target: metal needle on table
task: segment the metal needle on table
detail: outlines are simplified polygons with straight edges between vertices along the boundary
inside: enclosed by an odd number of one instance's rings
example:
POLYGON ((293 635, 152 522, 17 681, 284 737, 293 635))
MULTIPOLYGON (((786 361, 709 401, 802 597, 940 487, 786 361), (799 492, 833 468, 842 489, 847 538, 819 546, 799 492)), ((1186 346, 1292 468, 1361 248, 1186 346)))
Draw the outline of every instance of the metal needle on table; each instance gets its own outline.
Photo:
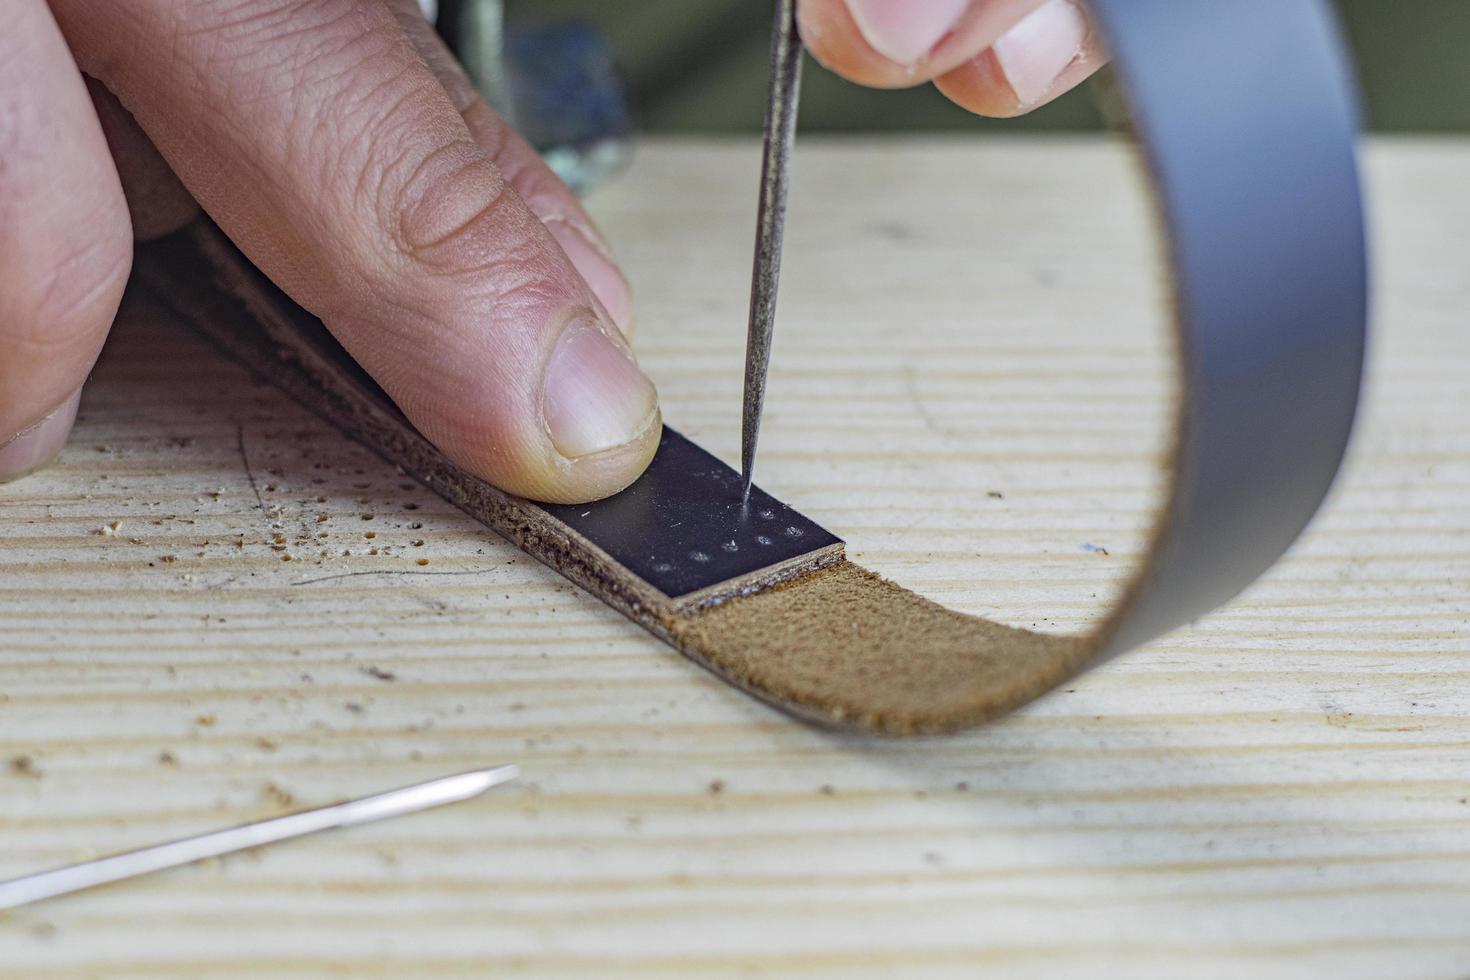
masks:
POLYGON ((802 48, 796 24, 796 0, 778 0, 772 39, 769 96, 765 120, 762 171, 752 276, 742 415, 742 478, 744 498, 749 496, 771 350, 789 172, 789 158, 795 130, 799 92, 802 48))
POLYGON ((506 765, 448 776, 359 799, 221 830, 0 882, 0 909, 7 909, 105 884, 323 830, 361 824, 469 799, 520 775, 517 765, 506 765))

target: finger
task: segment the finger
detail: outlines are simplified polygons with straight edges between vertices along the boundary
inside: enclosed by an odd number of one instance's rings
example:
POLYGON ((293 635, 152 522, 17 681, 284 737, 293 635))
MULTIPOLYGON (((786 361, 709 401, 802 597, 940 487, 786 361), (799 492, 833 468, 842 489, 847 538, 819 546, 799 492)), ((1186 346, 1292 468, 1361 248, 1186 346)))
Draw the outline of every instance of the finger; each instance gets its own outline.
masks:
POLYGON ((938 78, 935 85, 951 100, 972 111, 986 116, 1007 117, 1022 114, 1049 102, 1075 87, 1105 64, 1108 58, 1083 5, 1072 0, 1049 0, 1002 35, 988 50, 938 78))
POLYGON ((1045 0, 798 0, 799 31, 806 47, 826 67, 859 84, 885 89, 919 85, 957 67, 989 48, 1004 32, 1042 4, 1045 0))
POLYGON ((540 218, 628 340, 632 339, 635 326, 631 289, 605 241, 572 192, 533 148, 486 103, 455 57, 429 25, 416 0, 391 0, 395 13, 411 41, 432 70, 463 117, 471 133, 533 212, 540 218))
POLYGON ((482 148, 385 5, 347 0, 245 0, 185 6, 166 0, 138 0, 121 15, 112 0, 52 0, 80 63, 117 94, 197 200, 267 275, 323 321, 428 438, 461 466, 517 494, 568 503, 608 495, 633 481, 651 459, 661 432, 655 392, 579 274, 482 148))
POLYGON ((198 215, 198 206, 130 114, 100 82, 87 77, 87 88, 120 179, 131 219, 135 241, 148 241, 178 230, 198 215))
POLYGON ((43 0, 22 0, 8 8, 4 31, 0 31, 0 479, 14 478, 50 461, 60 450, 70 431, 81 389, 118 307, 131 262, 131 232, 119 182, 81 77, 43 0))

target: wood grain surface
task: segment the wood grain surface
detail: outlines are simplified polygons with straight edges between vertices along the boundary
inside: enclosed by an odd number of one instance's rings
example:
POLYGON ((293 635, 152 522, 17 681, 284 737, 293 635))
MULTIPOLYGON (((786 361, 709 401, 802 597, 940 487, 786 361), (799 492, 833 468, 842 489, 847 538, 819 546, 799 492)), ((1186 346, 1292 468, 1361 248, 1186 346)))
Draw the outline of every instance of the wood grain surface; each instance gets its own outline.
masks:
MULTIPOLYGON (((546 976, 627 977, 1450 977, 1470 974, 1470 223, 1470 141, 1392 141, 1368 148, 1379 292, 1368 398, 1350 462, 1326 511, 1284 562, 1228 609, 1088 675, 1009 719, 963 737, 902 741, 840 737, 805 728, 724 686, 215 354, 145 296, 132 296, 84 398, 76 434, 57 467, 0 489, 0 877, 489 763, 520 762, 525 779, 465 805, 242 855, 0 915, 0 977, 546 976)), ((1169 372, 1158 252, 1131 152, 1108 140, 802 143, 797 153, 782 306, 757 479, 846 538, 859 561, 952 605, 1020 624, 1068 630, 1096 616, 1136 552, 1152 501, 1169 372)), ((758 151, 754 143, 645 143, 630 173, 591 199, 639 291, 639 349, 673 423, 730 461, 738 460, 739 385, 758 151)))

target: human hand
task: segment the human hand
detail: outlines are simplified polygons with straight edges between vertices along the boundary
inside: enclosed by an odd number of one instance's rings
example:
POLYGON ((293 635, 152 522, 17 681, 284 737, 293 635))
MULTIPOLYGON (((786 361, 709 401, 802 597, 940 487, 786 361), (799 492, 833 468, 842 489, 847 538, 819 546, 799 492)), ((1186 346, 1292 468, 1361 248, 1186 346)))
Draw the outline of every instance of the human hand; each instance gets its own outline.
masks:
POLYGON ((1107 61, 1082 0, 800 0, 798 7, 799 29, 805 45, 822 64, 854 82, 878 88, 903 88, 931 81, 956 104, 982 115, 1004 117, 1019 115, 1046 103, 1076 86, 1107 61))
POLYGON ((635 364, 624 336, 632 331, 629 289, 583 209, 528 145, 488 109, 410 0, 14 0, 0 36, 0 480, 48 463, 67 440, 83 384, 115 315, 131 264, 133 240, 172 231, 194 215, 196 201, 269 277, 322 320, 428 438, 458 464, 512 493, 571 503, 609 495, 634 480, 652 458, 661 430, 655 389, 635 364))

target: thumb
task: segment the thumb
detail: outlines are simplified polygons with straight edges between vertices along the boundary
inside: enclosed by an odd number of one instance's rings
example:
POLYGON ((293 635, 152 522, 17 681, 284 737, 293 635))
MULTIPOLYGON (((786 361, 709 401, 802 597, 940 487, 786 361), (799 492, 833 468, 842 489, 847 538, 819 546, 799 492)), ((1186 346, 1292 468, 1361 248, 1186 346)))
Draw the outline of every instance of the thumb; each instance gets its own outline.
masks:
POLYGON ((424 434, 456 464, 514 494, 551 502, 581 502, 611 495, 636 480, 656 451, 662 426, 654 386, 640 371, 622 334, 561 245, 481 145, 385 4, 283 2, 268 16, 242 18, 231 4, 207 5, 184 26, 178 4, 143 4, 141 14, 124 16, 102 0, 58 0, 56 7, 78 58, 116 92, 196 199, 253 261, 298 303, 315 313, 424 434))

